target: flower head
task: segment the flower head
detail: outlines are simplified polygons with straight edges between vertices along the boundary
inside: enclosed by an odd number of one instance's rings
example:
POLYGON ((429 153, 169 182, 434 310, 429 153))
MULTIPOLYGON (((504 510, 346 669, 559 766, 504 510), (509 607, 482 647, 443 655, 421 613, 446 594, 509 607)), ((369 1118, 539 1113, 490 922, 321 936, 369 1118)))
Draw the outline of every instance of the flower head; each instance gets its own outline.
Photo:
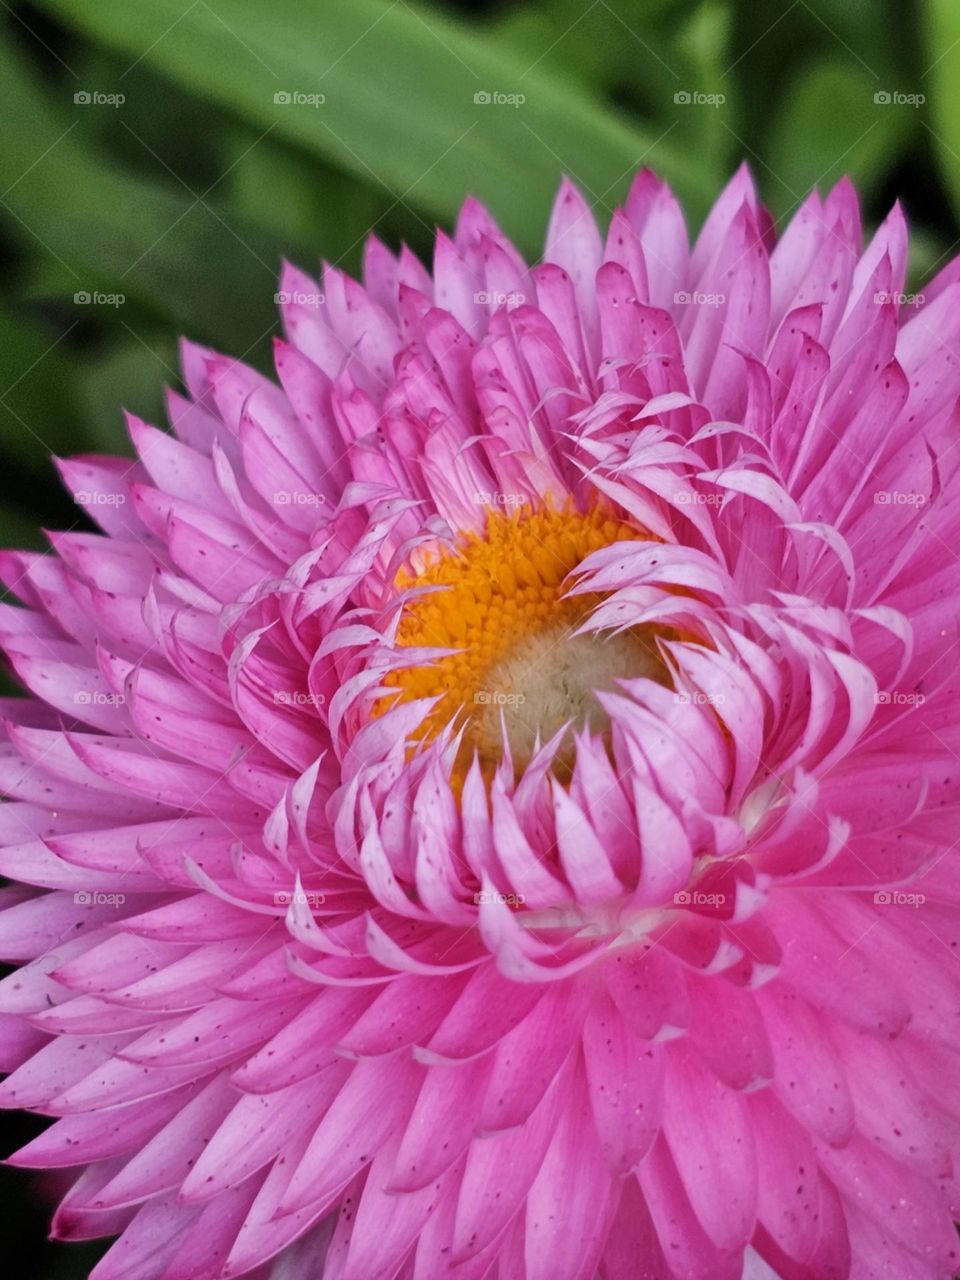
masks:
POLYGON ((0 639, 31 699, 7 702, 0 870, 17 881, 0 921, 0 952, 23 967, 0 986, 5 1103, 59 1118, 14 1162, 83 1168, 54 1219, 60 1238, 119 1235, 94 1280, 523 1280, 951 1277, 957 1267, 960 1046, 957 603, 960 268, 950 265, 917 303, 901 307, 907 236, 897 208, 863 251, 857 201, 848 183, 806 200, 778 241, 745 170, 724 191, 692 248, 670 189, 643 172, 603 238, 581 194, 563 184, 540 265, 530 268, 478 203, 466 203, 453 238, 438 234, 433 270, 370 239, 362 285, 328 266, 319 282, 287 268, 275 382, 210 351, 184 346, 185 397, 170 393, 171 436, 131 418, 137 462, 89 456, 60 464, 67 483, 104 532, 54 534, 54 556, 6 553, 4 577, 26 607, 3 606, 0 639))

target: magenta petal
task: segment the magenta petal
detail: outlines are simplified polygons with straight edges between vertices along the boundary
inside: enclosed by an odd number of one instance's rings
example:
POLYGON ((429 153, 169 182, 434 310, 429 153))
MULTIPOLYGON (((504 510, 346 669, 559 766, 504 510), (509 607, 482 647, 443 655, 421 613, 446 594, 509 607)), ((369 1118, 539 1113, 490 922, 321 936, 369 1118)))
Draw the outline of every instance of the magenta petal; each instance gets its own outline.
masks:
POLYGON ((717 1080, 684 1049, 675 1049, 664 1082, 663 1130, 691 1205, 708 1236, 723 1250, 739 1249, 751 1236, 756 1219, 757 1169, 755 1146, 745 1102, 717 1080))
MULTIPOLYGON (((101 532, 51 532, 49 552, 0 550, 0 644, 24 693, 0 704, 0 956, 18 967, 0 982, 0 1100, 55 1119, 11 1164, 80 1170, 52 1223, 56 1239, 119 1238, 94 1270, 95 1280, 942 1280, 957 1271, 960 1147, 960 852, 960 689, 955 660, 960 573, 960 270, 949 262, 920 298, 904 299, 907 223, 897 204, 866 246, 853 184, 808 196, 778 229, 742 166, 710 209, 691 251, 681 204, 658 176, 644 170, 608 220, 599 196, 562 181, 539 262, 531 268, 483 205, 468 197, 452 232, 437 232, 431 271, 407 248, 366 240, 362 283, 327 263, 316 276, 282 265, 274 375, 184 342, 183 387, 166 395, 172 435, 128 416, 135 460, 90 455, 57 463, 69 493, 101 532)), ((477 93, 480 113, 505 109, 508 85, 477 93)))
POLYGON ((613 1003, 607 1000, 591 1011, 584 1026, 583 1045, 587 1088, 597 1133, 605 1160, 614 1172, 622 1175, 635 1169, 655 1138, 662 1120, 664 1055, 660 1048, 646 1044, 628 1030, 613 1003))
POLYGON ((546 1280, 559 1272, 572 1278, 593 1274, 602 1254, 612 1212, 614 1179, 602 1160, 585 1087, 581 1077, 573 1086, 538 1175, 527 1198, 525 1263, 528 1280, 546 1280), (568 1189, 575 1178, 579 1194, 571 1199, 568 1189), (573 1230, 566 1230, 572 1218, 573 1230))

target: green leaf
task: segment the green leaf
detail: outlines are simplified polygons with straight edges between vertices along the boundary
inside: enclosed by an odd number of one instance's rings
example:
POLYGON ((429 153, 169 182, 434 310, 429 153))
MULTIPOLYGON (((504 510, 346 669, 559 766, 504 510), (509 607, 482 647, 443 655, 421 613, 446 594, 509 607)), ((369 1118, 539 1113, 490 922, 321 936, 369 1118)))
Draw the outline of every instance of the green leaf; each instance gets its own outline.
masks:
POLYGON ((634 100, 647 102, 653 115, 658 118, 668 114, 674 90, 683 84, 683 62, 665 25, 663 9, 672 7, 676 0, 606 0, 596 4, 586 4, 581 0, 544 0, 536 6, 505 7, 495 26, 488 29, 490 38, 511 46, 517 56, 523 58, 526 66, 537 63, 568 82, 570 78, 600 88, 614 86, 634 100))
POLYGON ((949 260, 950 250, 946 249, 940 238, 932 235, 923 228, 912 228, 910 238, 906 292, 922 292, 924 287, 949 260))
POLYGON ((297 257, 300 265, 313 270, 320 255, 357 273, 361 266, 363 241, 368 230, 377 223, 386 199, 369 185, 324 166, 306 161, 298 149, 271 138, 258 143, 256 132, 236 121, 229 138, 224 167, 230 166, 224 187, 232 205, 238 209, 248 225, 259 225, 274 236, 282 235, 288 246, 286 257, 297 257), (296 246, 309 246, 298 257, 296 246))
POLYGON ((43 468, 50 453, 85 444, 71 431, 67 392, 70 385, 70 373, 60 338, 48 336, 25 317, 3 307, 0 311, 0 450, 34 472, 43 468))
POLYGON ((122 408, 151 422, 161 424, 165 421, 163 387, 177 380, 175 341, 168 335, 158 340, 149 334, 129 337, 97 358, 86 360, 78 378, 79 407, 91 425, 92 446, 98 451, 116 454, 130 454, 132 449, 123 421, 122 408))
POLYGON ((506 229, 529 251, 540 245, 544 220, 562 172, 569 172, 602 207, 623 193, 634 168, 650 163, 675 185, 695 219, 703 214, 717 179, 701 161, 683 161, 660 126, 640 127, 597 105, 585 91, 546 66, 431 11, 387 0, 342 0, 308 12, 299 0, 218 0, 216 9, 201 2, 184 10, 182 0, 141 0, 135 7, 122 0, 41 0, 41 8, 73 23, 96 38, 160 67, 178 82, 249 119, 264 133, 268 130, 384 188, 391 201, 406 203, 433 217, 450 219, 469 191, 490 203, 506 229), (523 95, 522 105, 476 101, 476 94, 523 95))
POLYGON ((836 56, 849 55, 849 65, 857 65, 878 80, 877 89, 910 91, 915 79, 912 69, 916 50, 915 34, 917 25, 913 4, 898 0, 805 0, 799 9, 811 31, 822 35, 836 56))
POLYGON ((37 526, 33 517, 3 502, 0 506, 0 546, 26 550, 49 550, 49 544, 37 526))
MULTIPOLYGON (((275 326, 273 295, 282 246, 258 229, 239 225, 211 200, 199 200, 175 184, 170 191, 128 172, 78 142, 73 120, 59 108, 54 95, 40 93, 9 45, 0 43, 0 80, 4 88, 4 145, 0 152, 0 218, 26 247, 43 251, 71 281, 75 294, 103 292, 138 298, 190 336, 224 344, 243 354, 275 326)), ((76 111, 101 109, 76 106, 76 111)))
POLYGON ((779 214, 794 206, 813 186, 828 187, 848 173, 858 185, 869 186, 894 165, 898 156, 921 127, 917 107, 874 100, 879 91, 872 77, 841 62, 823 61, 807 68, 789 85, 771 129, 767 147, 766 190, 773 210, 779 214))
POLYGON ((930 96, 930 123, 933 147, 943 177, 951 197, 955 214, 960 215, 960 93, 960 7, 952 0, 926 0, 925 13, 927 56, 930 66, 922 80, 930 96))
POLYGON ((686 24, 677 31, 675 48, 685 54, 686 82, 681 86, 689 94, 694 91, 701 96, 699 101, 675 107, 676 116, 683 130, 683 142, 699 155, 723 158, 725 175, 736 167, 743 154, 739 138, 738 116, 740 104, 735 82, 723 75, 727 66, 731 23, 728 5, 709 1, 700 5, 686 24))

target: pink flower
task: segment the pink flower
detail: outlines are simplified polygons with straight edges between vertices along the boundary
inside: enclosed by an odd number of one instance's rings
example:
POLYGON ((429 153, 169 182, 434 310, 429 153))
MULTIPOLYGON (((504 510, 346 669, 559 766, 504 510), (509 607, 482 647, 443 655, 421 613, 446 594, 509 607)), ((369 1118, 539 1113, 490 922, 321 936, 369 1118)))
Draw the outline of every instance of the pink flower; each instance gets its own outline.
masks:
POLYGON ((852 187, 809 197, 778 241, 744 170, 722 194, 692 250, 671 191, 644 172, 603 239, 580 193, 563 184, 540 265, 529 269, 483 208, 469 200, 452 239, 438 234, 433 272, 370 239, 363 286, 328 267, 320 283, 286 269, 276 385, 235 361, 185 345, 186 398, 170 393, 171 436, 131 419, 139 462, 89 456, 61 464, 66 482, 107 535, 54 534, 54 556, 7 553, 2 568, 26 609, 3 606, 2 642, 31 699, 6 703, 2 871, 25 886, 7 890, 1 953, 24 966, 0 986, 5 1102, 60 1118, 13 1159, 24 1167, 83 1166, 54 1219, 59 1238, 118 1236, 95 1280, 530 1280, 949 1278, 956 1270, 960 1114, 958 536, 960 263, 905 303, 906 226, 895 208, 864 252, 852 187))

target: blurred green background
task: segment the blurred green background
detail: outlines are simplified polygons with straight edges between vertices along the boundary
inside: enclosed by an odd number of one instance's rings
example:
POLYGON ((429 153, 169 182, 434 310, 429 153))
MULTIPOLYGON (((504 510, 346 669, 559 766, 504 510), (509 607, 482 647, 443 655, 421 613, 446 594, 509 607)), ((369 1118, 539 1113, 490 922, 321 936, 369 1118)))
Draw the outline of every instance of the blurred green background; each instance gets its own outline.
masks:
MULTIPOLYGON (((674 184, 696 229, 710 200, 742 158, 749 160, 778 222, 786 217, 809 188, 851 173, 861 189, 868 225, 879 220, 895 197, 903 199, 912 225, 914 287, 957 251, 960 206, 960 2, 942 0, 532 0, 525 4, 387 0, 0 0, 0 541, 42 546, 37 528, 83 524, 55 481, 49 453, 127 451, 120 405, 159 422, 163 384, 177 381, 175 344, 181 333, 268 368, 278 264, 284 255, 311 271, 321 256, 357 272, 364 235, 373 229, 393 247, 405 240, 428 261, 434 225, 449 223, 467 192, 483 198, 524 251, 536 256, 553 192, 564 171, 577 180, 604 223, 640 164, 651 164, 674 184)), ((56 1247, 43 1242, 46 1213, 29 1178, 4 1170, 0 1187, 0 1231, 24 1241, 23 1275, 40 1280, 86 1275, 100 1246, 56 1247)), ((26 1140, 37 1122, 9 1121, 5 1151, 26 1140)))

